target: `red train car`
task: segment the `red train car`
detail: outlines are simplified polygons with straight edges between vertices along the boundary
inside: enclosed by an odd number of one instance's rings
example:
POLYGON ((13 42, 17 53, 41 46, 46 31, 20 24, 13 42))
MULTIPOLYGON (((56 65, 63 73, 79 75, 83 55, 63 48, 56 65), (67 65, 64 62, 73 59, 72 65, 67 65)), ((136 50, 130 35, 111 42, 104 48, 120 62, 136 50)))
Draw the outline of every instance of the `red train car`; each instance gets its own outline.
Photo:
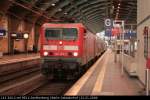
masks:
POLYGON ((87 31, 85 27, 80 23, 59 24, 55 24, 47 23, 43 25, 42 25, 40 34, 41 36, 41 48, 40 53, 42 60, 42 73, 47 76, 52 74, 54 77, 58 77, 57 76, 69 78, 71 76, 76 76, 82 72, 80 71, 84 68, 82 67, 87 64, 91 61, 93 61, 104 52, 105 48, 105 43, 93 34, 91 32, 87 31))

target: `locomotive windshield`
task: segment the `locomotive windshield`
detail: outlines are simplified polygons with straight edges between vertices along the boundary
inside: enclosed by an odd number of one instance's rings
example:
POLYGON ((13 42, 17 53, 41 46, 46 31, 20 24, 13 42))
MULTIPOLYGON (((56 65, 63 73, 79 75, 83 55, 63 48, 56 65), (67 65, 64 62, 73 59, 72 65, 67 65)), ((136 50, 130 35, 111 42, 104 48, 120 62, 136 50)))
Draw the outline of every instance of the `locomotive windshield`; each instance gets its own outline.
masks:
POLYGON ((59 29, 47 29, 45 33, 45 37, 48 39, 59 39, 61 36, 61 30, 59 29))
POLYGON ((77 29, 73 28, 64 28, 62 33, 62 37, 64 40, 67 39, 73 39, 73 40, 77 39, 77 29))
POLYGON ((55 40, 59 39, 60 41, 60 39, 65 40, 76 40, 78 36, 77 32, 78 34, 78 32, 76 28, 63 28, 61 29, 46 29, 45 33, 45 37, 48 39, 55 39, 55 40))

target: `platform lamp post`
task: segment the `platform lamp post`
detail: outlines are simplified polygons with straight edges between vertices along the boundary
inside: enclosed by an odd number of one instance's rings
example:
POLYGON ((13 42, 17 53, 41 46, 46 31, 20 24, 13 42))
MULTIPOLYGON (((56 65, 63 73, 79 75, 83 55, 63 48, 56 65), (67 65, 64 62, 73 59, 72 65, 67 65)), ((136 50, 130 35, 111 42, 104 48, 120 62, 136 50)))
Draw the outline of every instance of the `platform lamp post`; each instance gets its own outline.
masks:
POLYGON ((124 73, 124 35, 125 31, 124 26, 124 21, 122 21, 122 39, 123 43, 122 46, 122 76, 124 73))
POLYGON ((121 39, 119 38, 117 38, 117 37, 119 33, 118 27, 121 27, 119 26, 121 25, 117 24, 112 25, 114 26, 112 29, 112 35, 115 36, 115 46, 114 44, 115 48, 114 46, 115 50, 115 55, 114 60, 115 64, 117 61, 117 53, 118 49, 116 48, 118 48, 118 44, 117 39, 121 39))
POLYGON ((146 91, 146 96, 149 96, 149 77, 150 63, 150 57, 149 53, 150 53, 149 49, 150 49, 149 43, 150 41, 149 30, 148 26, 145 26, 144 31, 144 56, 147 61, 146 62, 146 71, 145 69, 146 73, 145 76, 146 74, 145 79, 145 85, 146 83, 145 87, 146 91))
POLYGON ((147 59, 146 68, 146 96, 149 96, 149 76, 150 64, 150 58, 147 59))
POLYGON ((120 32, 120 39, 122 47, 121 45, 122 48, 121 49, 122 52, 121 55, 121 62, 122 60, 121 67, 121 74, 123 77, 124 71, 124 34, 125 30, 124 25, 125 25, 123 20, 116 20, 113 22, 114 26, 118 24, 122 27, 119 28, 123 30, 121 31, 120 32))
POLYGON ((29 34, 28 33, 24 33, 24 35, 23 36, 26 42, 26 52, 28 55, 28 50, 27 41, 29 37, 29 34))

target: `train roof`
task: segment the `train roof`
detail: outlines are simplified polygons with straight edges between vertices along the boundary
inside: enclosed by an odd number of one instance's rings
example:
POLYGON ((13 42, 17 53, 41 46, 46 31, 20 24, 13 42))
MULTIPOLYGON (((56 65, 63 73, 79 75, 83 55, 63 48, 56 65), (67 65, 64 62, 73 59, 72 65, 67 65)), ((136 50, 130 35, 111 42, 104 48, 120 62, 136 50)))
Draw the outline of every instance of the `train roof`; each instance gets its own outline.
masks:
POLYGON ((85 28, 83 24, 81 23, 46 23, 41 26, 43 27, 49 27, 53 28, 58 27, 66 28, 77 27, 84 27, 85 28))

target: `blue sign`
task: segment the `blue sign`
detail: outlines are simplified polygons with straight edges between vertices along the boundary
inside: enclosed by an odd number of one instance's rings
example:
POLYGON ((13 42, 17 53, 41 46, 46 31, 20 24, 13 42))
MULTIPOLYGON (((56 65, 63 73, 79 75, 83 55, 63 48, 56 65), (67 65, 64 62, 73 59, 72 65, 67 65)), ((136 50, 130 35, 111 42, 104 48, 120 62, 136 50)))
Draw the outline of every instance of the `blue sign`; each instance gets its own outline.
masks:
POLYGON ((129 32, 128 30, 128 32, 124 34, 125 39, 136 38, 137 37, 137 33, 130 30, 129 32))
POLYGON ((0 37, 2 37, 6 36, 6 30, 0 29, 0 37))
POLYGON ((110 37, 112 36, 112 32, 111 29, 105 29, 105 36, 110 37))

